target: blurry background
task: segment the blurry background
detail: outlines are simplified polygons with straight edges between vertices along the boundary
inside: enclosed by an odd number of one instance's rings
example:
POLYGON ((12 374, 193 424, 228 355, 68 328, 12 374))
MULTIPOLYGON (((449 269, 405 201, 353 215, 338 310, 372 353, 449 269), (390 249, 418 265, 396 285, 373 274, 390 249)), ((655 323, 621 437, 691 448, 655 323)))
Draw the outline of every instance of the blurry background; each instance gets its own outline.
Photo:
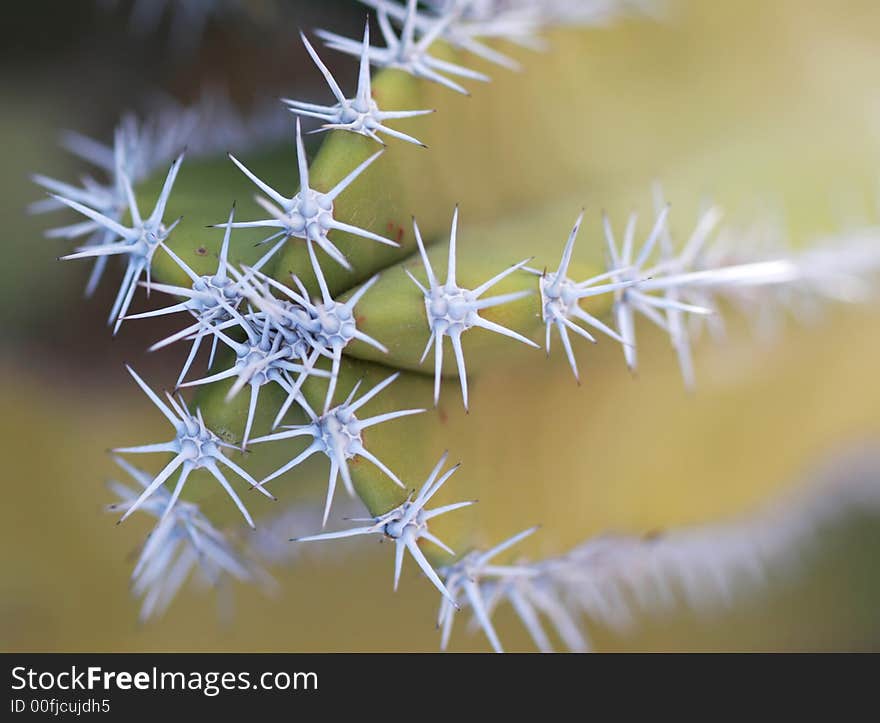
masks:
MULTIPOLYGON (((324 97, 319 78, 295 31, 320 25, 354 37, 362 27, 364 6, 344 0, 251 2, 248 13, 210 19, 193 43, 175 33, 173 13, 164 13, 158 27, 134 33, 130 3, 34 1, 6 8, 6 39, 0 51, 3 243, 0 284, 3 343, 0 347, 0 437, 4 499, 0 529, 0 649, 14 650, 436 650, 432 588, 412 573, 392 595, 390 550, 377 544, 301 551, 292 566, 271 569, 280 584, 274 597, 252 588, 234 589, 218 610, 215 593, 187 588, 161 620, 138 626, 138 602, 128 595, 128 575, 148 524, 142 519, 117 528, 102 507, 109 499, 105 481, 116 475, 107 447, 165 432, 121 367, 132 358, 146 378, 170 378, 181 362, 180 350, 146 356, 143 351, 169 324, 125 325, 113 341, 103 321, 116 289, 109 278, 90 301, 81 299, 89 265, 55 261, 68 245, 41 237, 54 218, 26 215, 26 206, 43 195, 27 178, 33 171, 71 181, 84 169, 57 145, 60 130, 73 129, 104 140, 126 109, 148 114, 159 97, 193 101, 205 86, 224 88, 243 108, 291 93, 324 97)), ((583 96, 595 98, 589 117, 573 116, 570 143, 595 147, 589 202, 621 209, 646 194, 654 178, 692 206, 709 194, 746 220, 767 209, 780 214, 795 237, 816 236, 875 221, 880 144, 880 8, 870 0, 782 0, 710 3, 670 0, 664 21, 632 20, 589 32, 592 48, 585 58, 583 96)), ((712 487, 726 490, 725 507, 734 515, 811 475, 817 465, 857 444, 871 446, 880 431, 876 361, 880 356, 880 313, 865 309, 833 310, 815 326, 790 325, 774 342, 761 342, 744 324, 725 347, 698 346, 699 392, 687 397, 665 339, 644 335, 642 376, 633 384, 612 344, 582 350, 590 381, 578 393, 588 418, 583 432, 608 456, 580 460, 578 469, 596 479, 575 496, 576 506, 595 507, 596 489, 633 489, 620 504, 653 509, 691 494, 713 499, 712 487), (715 444, 698 447, 669 432, 676 424, 709 426, 715 444), (657 484, 642 493, 631 482, 650 474, 657 484)), ((867 510, 847 517, 806 552, 798 576, 781 578, 764 597, 747 598, 732 610, 701 618, 683 612, 671 621, 646 619, 626 638, 593 628, 599 647, 634 649, 875 649, 880 643, 880 576, 875 562, 880 545, 880 514, 867 510)), ((498 493, 493 512, 513 531, 538 520, 549 531, 539 551, 556 552, 598 530, 578 527, 567 503, 517 461, 489 459, 480 471, 517 493, 498 493)), ((476 394, 489 400, 528 383, 552 401, 575 393, 558 358, 538 372, 516 366, 480 384, 476 394)), ((509 647, 530 649, 524 634, 505 611, 498 624, 509 647)), ((483 640, 457 627, 454 649, 483 649, 483 640)), ((565 211, 547 241, 560 244, 577 208, 565 211)), ((355 66, 326 52, 347 88, 355 66)), ((296 493, 314 501, 324 482, 320 468, 313 485, 296 493)), ((517 82, 499 68, 497 83, 517 82)), ((567 99, 547 98, 565 113, 567 99)))

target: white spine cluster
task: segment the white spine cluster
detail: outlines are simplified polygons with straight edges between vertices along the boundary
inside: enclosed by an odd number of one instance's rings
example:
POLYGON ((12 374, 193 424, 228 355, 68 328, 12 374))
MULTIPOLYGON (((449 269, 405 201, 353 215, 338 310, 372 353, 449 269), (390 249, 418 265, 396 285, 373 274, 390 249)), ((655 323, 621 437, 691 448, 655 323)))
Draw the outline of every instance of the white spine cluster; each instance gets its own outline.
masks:
POLYGON ((313 454, 321 452, 330 460, 329 484, 323 519, 325 525, 328 518, 338 477, 340 473, 349 495, 354 496, 355 492, 348 465, 350 459, 357 456, 367 459, 397 485, 403 489, 403 484, 393 472, 363 445, 363 431, 373 426, 406 416, 422 413, 425 409, 411 409, 389 412, 364 419, 359 419, 356 412, 396 380, 399 373, 390 376, 357 399, 360 383, 356 385, 344 403, 329 409, 329 398, 322 414, 318 415, 303 397, 297 395, 296 400, 309 417, 310 422, 305 425, 291 425, 285 431, 272 434, 253 440, 254 443, 283 440, 303 436, 313 438, 305 450, 262 481, 261 486, 294 468, 313 454))
POLYGON ((410 494, 406 501, 388 512, 378 516, 351 520, 368 524, 342 531, 309 536, 291 539, 298 542, 329 540, 355 536, 379 534, 395 543, 394 589, 397 589, 402 567, 404 553, 408 551, 424 573, 440 592, 446 602, 457 609, 458 603, 420 549, 418 541, 424 539, 452 556, 455 552, 429 531, 429 521, 439 516, 472 505, 476 501, 464 501, 426 510, 425 506, 459 467, 456 465, 441 475, 441 471, 446 463, 448 455, 444 453, 417 494, 410 494))
POLYGON ((511 338, 537 348, 537 344, 518 333, 480 316, 480 311, 520 299, 533 293, 527 290, 484 298, 480 298, 500 281, 524 267, 528 259, 506 269, 474 289, 467 289, 459 286, 456 282, 458 210, 456 206, 453 217, 449 243, 447 279, 442 283, 436 278, 418 227, 414 220, 414 232, 427 277, 427 287, 408 271, 407 273, 423 294, 430 335, 421 359, 423 362, 433 345, 435 350, 434 395, 435 407, 439 399, 443 360, 443 340, 448 336, 453 347, 457 363, 464 407, 468 408, 467 374, 461 338, 464 333, 474 327, 479 327, 511 338))
POLYGON ((486 82, 490 79, 484 74, 436 57, 429 52, 435 41, 442 36, 453 20, 454 16, 439 17, 426 24, 420 21, 416 0, 407 0, 399 36, 393 29, 390 13, 395 6, 390 3, 376 3, 377 17, 386 47, 376 47, 369 44, 368 37, 362 42, 349 39, 334 33, 322 30, 316 31, 328 47, 356 57, 367 57, 372 65, 384 68, 393 68, 444 86, 456 92, 468 95, 468 91, 450 76, 486 82))
MULTIPOLYGON (((51 193, 81 204, 120 224, 130 208, 126 185, 135 186, 176 157, 184 146, 190 158, 213 156, 232 146, 242 148, 275 143, 288 131, 287 126, 281 128, 278 120, 285 117, 262 106, 246 116, 233 106, 227 94, 215 88, 207 90, 193 106, 185 107, 162 98, 152 116, 142 121, 132 114, 125 114, 114 132, 112 146, 75 132, 64 132, 61 139, 63 147, 96 169, 98 176, 86 175, 78 186, 36 173, 32 180, 51 193)), ((49 229, 45 236, 79 241, 82 248, 97 247, 113 243, 121 238, 110 228, 90 218, 84 221, 49 229)), ((86 297, 94 293, 106 268, 109 256, 98 254, 86 287, 86 297)), ((30 204, 29 211, 36 214, 53 212, 66 207, 65 201, 50 197, 30 204)), ((118 320, 112 313, 109 320, 112 325, 118 320)))
POLYGON ((145 219, 141 217, 128 175, 122 168, 118 172, 126 198, 131 219, 131 226, 126 226, 88 205, 57 194, 52 197, 85 216, 98 227, 107 231, 110 235, 102 235, 100 243, 83 246, 74 253, 66 255, 62 259, 99 258, 113 256, 126 258, 126 268, 122 283, 110 313, 110 322, 114 324, 115 334, 128 311, 140 278, 145 275, 149 286, 152 259, 157 249, 168 237, 180 219, 166 225, 164 219, 165 209, 183 159, 182 153, 172 164, 152 213, 145 219))
POLYGON ((388 121, 417 117, 429 114, 434 110, 410 110, 384 111, 379 108, 373 97, 369 54, 370 40, 369 22, 366 24, 363 40, 363 48, 360 59, 358 87, 355 96, 350 99, 346 97, 330 71, 321 59, 305 35, 301 33, 302 40, 308 52, 323 75, 337 102, 334 106, 325 106, 288 99, 281 99, 294 114, 318 119, 324 122, 319 131, 342 130, 366 136, 384 145, 378 134, 385 134, 416 145, 425 146, 418 139, 387 126, 388 121))
MULTIPOLYGON (((387 245, 397 247, 398 243, 374 233, 340 221, 334 217, 334 202, 366 169, 382 155, 382 150, 371 156, 357 167, 328 192, 323 193, 310 187, 308 161, 302 139, 301 122, 296 120, 296 145, 300 184, 300 190, 292 197, 285 197, 255 175, 235 157, 230 155, 232 161, 268 198, 257 196, 256 200, 272 218, 264 220, 219 224, 218 227, 279 229, 261 242, 265 244, 279 239, 257 264, 262 267, 290 238, 303 239, 309 247, 314 244, 344 268, 351 270, 351 265, 344 255, 330 239, 328 234, 332 230, 345 232, 387 245)), ((320 269, 315 267, 316 275, 321 274, 320 269)))
POLYGON ((376 11, 380 18, 384 16, 404 29, 409 28, 425 35, 431 34, 456 48, 511 70, 520 70, 520 63, 493 47, 493 41, 499 40, 535 50, 547 48, 540 33, 548 27, 562 25, 600 26, 624 15, 657 13, 655 0, 423 0, 421 10, 414 0, 359 0, 376 11))
POLYGON ((248 473, 223 453, 223 449, 234 449, 206 426, 200 411, 191 414, 182 398, 176 399, 166 392, 167 404, 141 379, 131 367, 126 368, 147 396, 172 425, 176 433, 175 438, 168 442, 120 448, 113 452, 134 454, 153 453, 173 454, 172 459, 128 507, 119 522, 126 519, 153 495, 158 492, 172 475, 180 469, 180 474, 162 516, 171 514, 191 472, 198 469, 206 469, 219 483, 238 508, 249 526, 254 527, 253 521, 245 506, 222 472, 221 466, 228 468, 266 496, 271 497, 248 473))
MULTIPOLYGON (((211 586, 219 586, 227 577, 243 582, 265 583, 270 580, 267 574, 250 559, 239 553, 222 532, 215 528, 194 503, 184 502, 172 505, 169 491, 161 487, 140 506, 142 510, 157 518, 158 522, 142 548, 132 576, 135 595, 143 600, 140 614, 142 621, 162 614, 195 569, 211 586)), ((122 511, 126 513, 136 504, 143 492, 118 482, 109 485, 119 500, 107 508, 112 512, 122 511)), ((117 462, 144 491, 152 484, 152 476, 117 457, 117 462)))

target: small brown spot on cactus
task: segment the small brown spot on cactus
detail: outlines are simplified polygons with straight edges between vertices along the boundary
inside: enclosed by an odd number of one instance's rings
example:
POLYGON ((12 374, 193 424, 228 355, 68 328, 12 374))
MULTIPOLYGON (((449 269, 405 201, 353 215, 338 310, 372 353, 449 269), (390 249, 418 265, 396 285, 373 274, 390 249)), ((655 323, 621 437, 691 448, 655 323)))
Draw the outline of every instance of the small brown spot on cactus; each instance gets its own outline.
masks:
POLYGON ((397 243, 401 243, 405 235, 405 228, 401 225, 392 220, 389 220, 386 225, 386 231, 389 237, 393 236, 397 243))
POLYGON ((195 251, 196 255, 203 256, 207 255, 208 251, 206 247, 203 246, 199 246, 195 251))

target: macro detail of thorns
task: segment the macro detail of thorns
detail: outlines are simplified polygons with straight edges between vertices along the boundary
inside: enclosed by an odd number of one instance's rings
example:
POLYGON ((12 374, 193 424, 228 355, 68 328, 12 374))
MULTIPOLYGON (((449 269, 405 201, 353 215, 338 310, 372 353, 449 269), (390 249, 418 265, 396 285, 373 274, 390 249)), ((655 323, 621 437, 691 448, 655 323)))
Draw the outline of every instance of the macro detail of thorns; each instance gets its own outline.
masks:
MULTIPOLYGON (((441 597, 437 623, 445 650, 460 610, 468 611, 494 651, 504 648, 492 616, 509 605, 538 650, 592 648, 583 618, 598 617, 626 627, 627 596, 684 597, 691 604, 731 597, 740 577, 759 587, 762 555, 777 559, 806 537, 790 513, 768 523, 675 533, 655 541, 622 534, 592 537, 566 553, 535 559, 508 557, 520 542, 542 536, 532 519, 511 527, 524 530, 490 547, 444 541, 433 520, 476 501, 434 501, 459 466, 445 471, 446 453, 424 478, 401 473, 396 459, 387 459, 376 427, 395 430, 409 473, 435 464, 414 437, 423 418, 442 430, 450 411, 470 410, 469 381, 492 372, 472 360, 484 346, 540 364, 544 355, 559 354, 568 385, 602 383, 580 369, 590 363, 591 344, 613 342, 623 353, 622 372, 640 367, 638 325, 652 326, 668 339, 687 390, 698 389, 693 356, 700 327, 718 328, 729 309, 776 309, 865 300, 880 266, 880 247, 867 231, 798 251, 732 245, 716 204, 697 214, 684 238, 672 232, 672 208, 657 185, 651 217, 616 219, 600 210, 581 210, 567 239, 550 232, 534 240, 534 256, 553 248, 553 265, 544 268, 525 253, 480 245, 487 214, 481 204, 433 192, 444 184, 411 155, 443 154, 430 124, 444 124, 443 112, 421 102, 447 91, 476 106, 491 72, 528 74, 530 53, 554 53, 546 31, 568 25, 593 25, 643 10, 649 3, 494 0, 361 0, 374 14, 359 39, 324 30, 298 37, 325 84, 323 103, 284 97, 283 140, 296 151, 288 176, 258 173, 259 154, 244 144, 230 149, 226 169, 255 188, 260 217, 245 221, 233 198, 211 199, 219 211, 202 234, 223 237, 206 273, 174 238, 187 229, 187 216, 171 221, 177 177, 187 174, 183 145, 205 125, 223 125, 220 114, 195 117, 183 110, 143 124, 126 117, 108 145, 75 134, 64 144, 103 180, 86 175, 78 185, 37 174, 32 180, 51 195, 31 207, 38 214, 70 208, 79 218, 46 234, 78 244, 63 259, 95 259, 86 293, 92 294, 115 256, 125 262, 108 320, 114 334, 147 318, 173 318, 175 331, 149 346, 150 352, 185 344, 186 360, 163 396, 128 366, 138 386, 174 429, 168 441, 115 449, 118 464, 137 485, 113 484, 122 522, 138 511, 158 519, 132 572, 144 619, 162 614, 189 576, 263 583, 269 574, 187 489, 200 469, 225 496, 249 527, 260 527, 249 499, 281 500, 311 457, 326 465, 326 495, 313 521, 316 530, 328 525, 340 477, 349 497, 368 508, 348 529, 292 537, 289 545, 375 535, 394 544, 393 588, 397 590, 407 554, 441 597), (309 36, 357 64, 354 92, 346 93, 309 36), (132 466, 122 455, 145 453, 171 455, 157 475, 132 466), (173 300, 155 309, 131 314, 138 290, 173 300), (428 188, 422 207, 400 208, 410 197, 388 197, 415 184, 428 188), (697 563, 712 534, 723 555, 719 568, 697 563), (588 270, 575 257, 587 245, 606 265, 588 270), (251 475, 248 464, 261 459, 279 461, 262 480, 251 475), (161 175, 161 192, 146 207, 144 185, 161 175), (310 160, 308 132, 324 142, 310 160), (452 403, 443 378, 458 377, 452 403), (191 403, 182 394, 191 388, 206 389, 191 403), (689 577, 694 569, 709 581, 702 587, 689 577), (231 410, 216 424, 210 410, 231 410)), ((186 150, 187 165, 221 157, 225 150, 202 140, 186 150)), ((555 424, 522 409, 522 424, 555 424)), ((562 496, 568 480, 540 481, 562 496)), ((574 205, 559 222, 569 225, 581 206, 574 205)))

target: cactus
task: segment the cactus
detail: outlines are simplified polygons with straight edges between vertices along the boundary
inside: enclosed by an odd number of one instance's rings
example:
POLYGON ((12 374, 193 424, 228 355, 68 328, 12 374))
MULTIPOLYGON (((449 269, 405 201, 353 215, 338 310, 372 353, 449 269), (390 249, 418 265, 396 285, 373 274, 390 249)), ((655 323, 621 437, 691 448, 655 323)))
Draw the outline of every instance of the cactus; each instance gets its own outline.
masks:
MULTIPOLYGON (((107 183, 87 179, 81 187, 38 176, 53 198, 38 211, 67 206, 85 218, 51 233, 81 243, 66 259, 98 259, 88 290, 93 292, 111 255, 127 261, 109 321, 114 330, 148 316, 180 315, 179 332, 151 344, 154 351, 176 343, 190 344, 186 362, 165 400, 130 368, 136 382, 176 430, 173 441, 115 450, 117 454, 154 452, 174 455, 156 476, 118 460, 140 488, 115 487, 123 520, 139 510, 159 518, 133 573, 144 617, 160 614, 195 567, 211 582, 224 577, 260 582, 268 577, 251 551, 223 531, 271 519, 288 489, 316 469, 304 461, 323 454, 329 467, 327 495, 314 519, 316 531, 289 544, 375 533, 395 542, 394 589, 407 551, 441 595, 439 619, 445 649, 458 609, 468 606, 495 651, 504 649, 491 617, 501 603, 511 604, 539 650, 552 649, 542 616, 570 650, 590 649, 580 613, 626 619, 625 588, 661 601, 673 596, 668 580, 684 574, 703 549, 730 540, 730 556, 703 574, 706 585, 684 577, 687 600, 704 605, 707 587, 725 593, 742 566, 754 572, 762 537, 739 528, 676 532, 659 541, 631 536, 593 536, 566 554, 501 564, 518 543, 537 536, 536 520, 496 520, 473 503, 481 482, 464 465, 447 494, 446 452, 461 444, 488 469, 498 454, 527 454, 528 450, 490 448, 497 435, 481 434, 481 426, 501 423, 469 396, 469 386, 502 366, 532 370, 553 352, 555 337, 578 385, 597 385, 583 341, 619 344, 626 367, 637 371, 637 324, 643 318, 669 335, 687 389, 696 387, 691 338, 702 323, 717 324, 725 306, 783 303, 796 293, 812 301, 861 298, 880 258, 870 233, 781 254, 750 250, 720 231, 721 212, 713 205, 697 217, 691 235, 679 240, 670 229, 671 210, 656 188, 652 218, 641 228, 634 213, 621 228, 611 216, 582 210, 567 240, 550 231, 578 212, 584 179, 570 144, 537 149, 531 137, 569 134, 572 122, 546 98, 565 98, 575 84, 558 69, 581 49, 581 30, 558 31, 546 52, 526 55, 521 81, 492 90, 488 73, 470 69, 475 56, 507 73, 521 64, 498 48, 497 39, 538 47, 548 27, 579 22, 588 3, 364 0, 377 14, 383 45, 371 41, 369 26, 358 40, 319 30, 326 47, 355 57, 359 70, 355 91, 342 89, 305 33, 301 40, 333 97, 326 105, 284 98, 290 116, 282 142, 226 150, 198 138, 203 120, 121 124, 109 148, 77 136, 70 149, 108 174, 107 183), (339 479, 367 510, 355 526, 327 533, 339 479), (129 313, 138 288, 173 296, 173 303, 153 311, 129 313), (498 158, 508 159, 512 177, 496 184, 498 158), (627 579, 641 565, 650 569, 649 586, 627 579), (501 127, 483 120, 492 109, 505 113, 501 127), (198 142, 167 165, 189 135, 198 142), (321 122, 312 136, 303 133, 302 119, 321 122), (591 219, 604 239, 583 233, 591 219), (199 389, 189 404, 178 392, 199 389)), ((515 389, 523 397, 518 424, 575 429, 590 409, 579 400, 555 411, 528 389, 515 389)), ((621 0, 593 4, 595 14, 631 8, 621 0)), ((800 538, 781 534, 770 545, 774 555, 800 538)), ((534 480, 563 496, 569 480, 534 480)), ((562 454, 567 435, 545 454, 562 454)))

